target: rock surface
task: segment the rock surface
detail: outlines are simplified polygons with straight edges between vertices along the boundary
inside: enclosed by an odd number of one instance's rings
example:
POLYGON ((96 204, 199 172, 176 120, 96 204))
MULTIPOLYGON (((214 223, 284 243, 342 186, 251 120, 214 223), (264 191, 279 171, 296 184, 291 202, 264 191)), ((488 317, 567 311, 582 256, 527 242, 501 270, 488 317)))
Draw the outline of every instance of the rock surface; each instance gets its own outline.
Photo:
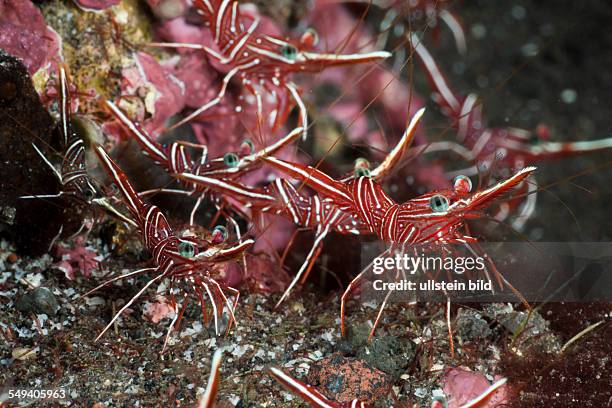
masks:
POLYGON ((43 287, 38 287, 20 297, 15 303, 15 307, 19 310, 25 313, 46 314, 50 316, 56 314, 60 307, 56 298, 50 289, 43 287))

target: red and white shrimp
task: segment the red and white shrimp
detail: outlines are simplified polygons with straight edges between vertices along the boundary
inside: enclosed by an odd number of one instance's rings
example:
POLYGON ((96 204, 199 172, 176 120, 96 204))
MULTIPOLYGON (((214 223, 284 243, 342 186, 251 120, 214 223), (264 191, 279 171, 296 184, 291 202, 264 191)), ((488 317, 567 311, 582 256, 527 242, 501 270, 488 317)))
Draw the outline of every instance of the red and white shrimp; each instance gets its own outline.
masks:
MULTIPOLYGON (((207 160, 207 146, 183 141, 174 142, 166 146, 159 143, 137 122, 133 121, 111 101, 106 101, 106 105, 110 111, 140 146, 144 155, 149 157, 163 168, 170 175, 188 172, 192 174, 221 179, 236 179, 251 171, 257 169, 261 164, 261 157, 274 154, 297 139, 302 132, 302 128, 296 128, 278 141, 271 145, 256 151, 252 142, 247 139, 243 142, 240 154, 230 152, 219 158, 207 160), (196 161, 189 155, 188 147, 194 148, 201 151, 200 159, 196 161)), ((141 196, 159 192, 193 196, 198 196, 190 216, 190 225, 194 225, 194 217, 203 200, 211 190, 197 183, 184 183, 185 189, 160 188, 141 192, 141 196)), ((233 205, 221 194, 212 194, 219 208, 233 205)), ((243 214, 243 209, 234 209, 243 214)))
MULTIPOLYGON (((426 72, 435 93, 434 100, 443 112, 451 121, 451 126, 457 131, 457 142, 440 142, 430 145, 426 151, 447 150, 455 152, 471 163, 496 164, 505 168, 514 169, 553 159, 605 150, 612 149, 612 138, 587 141, 569 142, 553 142, 541 137, 537 132, 512 127, 500 128, 488 128, 477 95, 473 94, 463 97, 452 90, 438 65, 416 34, 411 34, 411 43, 426 72)), ((512 223, 513 227, 520 230, 535 210, 537 184, 534 180, 525 186, 524 191, 527 198, 518 217, 512 223)), ((510 211, 510 204, 504 203, 495 218, 504 219, 510 211)), ((472 175, 478 173, 478 167, 474 165, 468 169, 462 170, 461 174, 472 175)))
MULTIPOLYGON (((535 167, 526 167, 507 179, 491 187, 471 193, 472 184, 468 177, 462 176, 456 178, 453 190, 434 191, 400 204, 395 202, 367 172, 357 177, 343 181, 336 180, 316 168, 284 161, 271 157, 263 159, 280 171, 306 184, 323 196, 331 199, 342 211, 352 214, 364 223, 383 241, 401 248, 405 245, 424 243, 458 243, 467 244, 476 242, 475 238, 464 232, 465 220, 481 217, 480 211, 501 195, 522 183, 531 174, 535 171, 535 167)), ((344 335, 344 318, 345 304, 348 296, 360 281, 367 269, 359 274, 349 285, 342 297, 341 310, 341 330, 344 335)))
MULTIPOLYGON (((216 333, 220 333, 218 320, 226 306, 230 315, 230 325, 235 321, 234 312, 240 292, 219 282, 212 276, 213 266, 217 263, 232 259, 240 255, 254 243, 252 239, 245 240, 233 246, 229 246, 223 242, 228 237, 224 227, 216 228, 208 240, 191 237, 181 237, 171 228, 166 218, 158 207, 144 202, 138 195, 121 169, 108 155, 100 145, 95 150, 104 168, 117 187, 123 198, 125 204, 138 227, 145 247, 151 253, 154 266, 131 272, 114 278, 89 291, 86 295, 112 282, 146 273, 155 275, 142 289, 124 305, 97 337, 96 342, 105 333, 124 311, 152 285, 166 278, 170 279, 172 283, 185 283, 196 295, 202 306, 202 311, 206 310, 204 295, 208 296, 212 307, 216 333), (225 291, 234 296, 235 302, 231 303, 225 291)), ((169 328, 164 345, 165 348, 171 332, 180 314, 175 306, 176 316, 169 328)), ((187 294, 184 295, 184 304, 187 299, 187 294)))
MULTIPOLYGON (((309 50, 317 39, 316 33, 308 31, 298 40, 277 37, 257 31, 259 20, 243 14, 237 0, 195 0, 194 4, 212 34, 213 42, 210 46, 202 44, 167 43, 155 43, 151 45, 171 47, 183 47, 203 50, 220 65, 227 67, 228 71, 224 78, 217 96, 174 125, 174 128, 186 123, 220 103, 224 97, 231 79, 237 78, 247 91, 255 97, 257 114, 260 119, 264 117, 263 108, 263 96, 270 96, 275 102, 275 107, 269 115, 270 125, 274 130, 284 123, 294 101, 299 108, 304 138, 308 127, 307 109, 301 98, 298 88, 289 78, 292 73, 314 73, 333 67, 379 61, 389 57, 390 53, 383 51, 358 54, 343 55, 311 52, 309 50)), ((236 107, 239 112, 243 107, 236 107)))
MULTIPOLYGON (((323 241, 331 231, 335 231, 342 234, 354 234, 359 235, 372 233, 371 228, 360 219, 349 212, 343 211, 332 198, 317 195, 309 196, 298 191, 291 183, 284 179, 278 178, 268 185, 261 188, 249 187, 230 180, 221 180, 214 178, 186 172, 177 176, 181 181, 198 185, 202 188, 213 190, 222 195, 226 195, 240 202, 254 213, 266 213, 284 216, 289 219, 297 226, 315 231, 314 242, 305 260, 291 283, 285 291, 276 306, 280 305, 289 295, 291 291, 300 280, 304 282, 322 249, 323 241)), ((416 128, 425 110, 421 109, 413 118, 397 146, 392 150, 381 164, 375 169, 367 172, 375 179, 383 178, 397 163, 414 136, 416 128)), ((357 164, 355 174, 361 174, 362 168, 357 164)), ((259 159, 264 160, 269 155, 260 155, 259 159)))
MULTIPOLYGON (((126 218, 112 206, 106 197, 102 197, 100 190, 92 178, 88 175, 85 157, 85 145, 83 139, 74 132, 70 118, 71 110, 71 103, 70 86, 65 68, 60 65, 59 70, 59 103, 61 144, 64 150, 61 164, 59 171, 36 145, 32 143, 34 149, 56 177, 60 184, 60 191, 55 194, 41 194, 22 196, 21 199, 46 199, 65 198, 78 206, 88 207, 94 203, 109 213, 127 223, 133 225, 132 221, 126 218)), ((84 218, 80 227, 72 236, 78 235, 88 223, 88 218, 84 218)), ((57 234, 50 244, 50 249, 62 233, 64 228, 62 224, 57 234)))
POLYGON ((369 405, 357 399, 344 403, 340 403, 330 400, 314 387, 296 379, 288 375, 284 371, 277 367, 272 366, 268 370, 271 376, 281 384, 285 388, 293 394, 298 396, 315 408, 367 408, 369 405))
POLYGON ((316 195, 312 196, 301 193, 287 180, 280 178, 275 179, 272 183, 260 188, 249 187, 235 181, 218 179, 190 173, 183 173, 176 175, 179 179, 185 182, 196 184, 203 188, 215 191, 219 194, 229 196, 251 210, 254 219, 259 214, 264 213, 282 216, 291 220, 296 226, 315 231, 314 242, 303 264, 277 304, 277 306, 286 299, 295 285, 300 281, 305 281, 313 265, 322 249, 323 242, 330 232, 334 231, 344 234, 361 234, 370 232, 368 228, 356 218, 342 211, 329 199, 323 199, 316 195))
POLYGON ((73 129, 69 116, 71 112, 71 100, 66 72, 64 67, 59 67, 59 81, 60 95, 59 102, 60 124, 60 131, 62 138, 62 145, 64 150, 61 167, 58 171, 37 146, 33 142, 32 146, 49 168, 53 171, 61 185, 60 193, 54 194, 23 196, 20 198, 51 198, 66 197, 82 203, 90 204, 99 193, 97 188, 90 177, 88 176, 85 161, 85 149, 83 140, 77 136, 73 129))

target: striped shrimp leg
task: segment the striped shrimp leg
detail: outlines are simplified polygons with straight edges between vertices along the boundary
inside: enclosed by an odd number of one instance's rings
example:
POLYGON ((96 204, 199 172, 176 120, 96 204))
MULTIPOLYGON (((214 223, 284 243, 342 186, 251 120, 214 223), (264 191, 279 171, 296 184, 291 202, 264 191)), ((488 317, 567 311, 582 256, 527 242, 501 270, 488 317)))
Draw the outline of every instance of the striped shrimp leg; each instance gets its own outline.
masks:
POLYGON ((295 225, 309 227, 315 230, 314 242, 303 263, 292 281, 274 307, 279 307, 287 298, 294 287, 300 280, 305 280, 309 274, 322 249, 323 241, 331 231, 337 228, 344 215, 340 209, 328 202, 324 204, 317 195, 306 198, 300 196, 293 186, 285 180, 281 179, 276 179, 274 183, 274 188, 282 202, 283 210, 291 216, 295 225))
POLYGON ((422 43, 422 41, 415 33, 411 33, 409 38, 411 45, 425 68, 427 74, 433 87, 436 91, 438 95, 436 101, 450 117, 457 118, 460 112, 462 104, 455 94, 449 86, 445 78, 432 56, 422 43))
POLYGON ((219 383, 219 379, 220 367, 222 362, 223 354, 224 349, 217 349, 214 354, 212 360, 210 373, 206 389, 204 394, 201 398, 198 404, 198 408, 213 408, 215 404, 215 400, 218 389, 219 383))
POLYGON ((278 200, 279 204, 274 207, 277 214, 283 214, 288 218, 292 219, 295 225, 307 228, 315 231, 314 241, 310 250, 296 275, 275 306, 278 307, 289 295, 291 291, 298 282, 304 283, 311 271, 314 264, 322 250, 324 240, 330 232, 335 231, 344 234, 353 234, 357 235, 370 233, 370 229, 351 214, 343 211, 330 199, 321 199, 318 195, 310 196, 305 196, 299 193, 294 186, 284 179, 277 179, 268 188, 278 200))
MULTIPOLYGON (((304 283, 311 271, 322 249, 324 240, 333 230, 343 234, 355 234, 370 233, 370 229, 350 214, 341 210, 332 199, 321 199, 318 195, 310 196, 305 196, 299 193, 294 186, 284 179, 276 179, 267 189, 277 198, 277 203, 273 208, 277 214, 283 214, 298 226, 314 230, 315 234, 313 244, 299 270, 275 306, 279 307, 288 297, 295 286, 298 282, 304 283)), ((270 211, 267 207, 263 210, 270 211)))
POLYGON ((103 166, 118 188, 128 209, 137 223, 142 235, 144 243, 146 248, 151 251, 158 266, 162 266, 165 247, 169 242, 168 239, 175 236, 166 218, 158 207, 143 202, 123 172, 116 163, 112 160, 101 146, 96 146, 95 151, 103 166))
POLYGON ((61 181, 64 194, 69 194, 85 202, 91 202, 98 193, 98 189, 95 187, 87 173, 85 161, 85 146, 83 140, 77 136, 72 127, 70 119, 71 107, 71 98, 67 76, 65 69, 62 65, 59 70, 60 78, 60 127, 64 142, 64 148, 65 150, 61 168, 61 181))
POLYGON ((133 121, 125 115, 125 113, 112 102, 113 101, 105 101, 106 106, 112 114, 122 125, 140 146, 144 155, 149 156, 156 163, 160 165, 169 173, 179 173, 193 168, 194 164, 185 148, 186 146, 190 146, 202 149, 202 161, 206 160, 207 151, 207 147, 203 145, 192 144, 184 142, 176 142, 167 147, 163 146, 159 143, 138 123, 133 121))
POLYGON ((327 398, 313 386, 304 383, 290 376, 278 367, 273 366, 268 369, 270 375, 286 389, 296 396, 298 396, 315 408, 365 408, 369 407, 363 402, 357 399, 344 403, 338 403, 327 398))
POLYGON ((507 378, 501 378, 486 389, 485 391, 475 398, 460 406, 459 408, 475 408, 479 406, 484 402, 488 400, 492 395, 496 393, 496 391, 507 383, 507 378))
POLYGON ((86 170, 84 152, 84 143, 74 132, 69 118, 71 109, 69 86, 65 69, 62 65, 59 69, 59 90, 60 98, 59 102, 60 120, 60 130, 64 152, 62 163, 59 171, 55 168, 38 147, 34 143, 32 146, 47 166, 51 169, 61 185, 61 191, 57 194, 24 196, 20 198, 56 198, 62 196, 69 196, 78 200, 89 203, 97 195, 97 189, 93 184, 86 170))

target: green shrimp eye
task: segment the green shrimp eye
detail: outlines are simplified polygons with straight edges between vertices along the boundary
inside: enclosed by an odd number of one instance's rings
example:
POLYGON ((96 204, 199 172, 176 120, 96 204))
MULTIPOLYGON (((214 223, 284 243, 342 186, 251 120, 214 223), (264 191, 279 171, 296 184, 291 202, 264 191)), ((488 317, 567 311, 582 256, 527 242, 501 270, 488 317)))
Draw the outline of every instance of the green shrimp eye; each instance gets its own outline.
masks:
POLYGON ((356 178, 363 177, 367 177, 367 178, 371 177, 370 169, 362 167, 356 167, 354 171, 354 175, 356 178))
POLYGON ((531 134, 528 140, 529 144, 533 145, 537 145, 540 144, 541 140, 539 136, 536 134, 531 134))
POLYGON ((224 159, 224 164, 229 167, 236 167, 238 164, 239 160, 238 156, 234 153, 226 153, 224 156, 223 161, 224 159))
POLYGON ((447 198, 445 196, 437 194, 437 195, 432 196, 430 200, 430 208, 431 208, 433 212, 438 213, 445 212, 448 210, 449 206, 449 202, 447 198))
POLYGON ((182 257, 189 258, 189 259, 194 257, 195 255, 195 245, 189 242, 183 241, 179 243, 178 249, 179 253, 182 257))
POLYGON ((227 230, 224 226, 220 225, 217 225, 213 230, 212 235, 212 241, 214 244, 218 244, 223 242, 227 240, 229 234, 227 230))
POLYGON ((368 160, 360 157, 355 160, 354 168, 356 169, 359 168, 369 169, 370 168, 370 164, 368 160))
POLYGON ((282 53, 283 57, 289 60, 294 61, 297 57, 298 51, 296 47, 290 44, 288 44, 281 47, 281 55, 282 53))
POLYGON ((240 151, 243 152, 247 152, 244 154, 253 154, 255 150, 255 148, 254 143, 249 139, 245 139, 242 143, 240 147, 240 151))
POLYGON ((92 190, 88 188, 84 191, 85 198, 88 200, 92 200, 95 196, 95 192, 92 190))
POLYGON ((466 194, 470 192, 472 189, 472 184, 471 179, 466 176, 462 175, 459 175, 454 178, 453 184, 455 191, 462 194, 466 194))

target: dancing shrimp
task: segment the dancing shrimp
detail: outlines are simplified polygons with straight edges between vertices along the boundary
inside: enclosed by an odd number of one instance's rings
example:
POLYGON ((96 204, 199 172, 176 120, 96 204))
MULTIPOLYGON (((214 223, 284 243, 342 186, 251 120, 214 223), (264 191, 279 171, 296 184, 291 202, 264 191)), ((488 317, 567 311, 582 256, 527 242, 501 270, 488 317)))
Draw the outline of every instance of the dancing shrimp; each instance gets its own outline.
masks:
MULTIPOLYGON (((202 306, 202 311, 206 309, 204 294, 206 293, 212 305, 215 328, 215 332, 219 333, 219 318, 226 306, 230 315, 230 322, 228 329, 235 320, 234 312, 239 296, 238 290, 218 282, 212 275, 214 264, 232 259, 240 255, 255 242, 249 238, 231 247, 225 244, 227 233, 223 227, 216 227, 208 240, 187 236, 179 236, 170 226, 166 218, 158 207, 144 202, 136 192, 119 166, 112 160, 101 146, 97 146, 95 150, 104 168, 115 184, 123 197, 123 201, 137 224, 145 247, 150 251, 155 266, 134 271, 108 280, 85 294, 85 296, 113 282, 130 277, 150 273, 155 276, 124 305, 97 337, 97 342, 125 310, 153 284, 169 277, 173 286, 176 282, 184 282, 197 296, 202 306), (236 298, 233 304, 223 290, 227 291, 236 298)), ((179 316, 176 303, 172 301, 176 315, 168 330, 164 344, 165 348, 172 330, 179 316)), ((184 294, 183 311, 186 306, 187 294, 184 294)))
MULTIPOLYGON (((454 189, 430 192, 400 204, 396 203, 367 172, 346 181, 338 181, 316 168, 284 161, 271 157, 263 158, 275 168, 304 183, 323 196, 329 198, 343 211, 352 214, 368 226, 382 241, 399 246, 422 243, 460 243, 468 245, 477 242, 476 238, 464 233, 465 220, 482 217, 482 209, 506 192, 519 185, 531 174, 535 171, 535 167, 526 167, 507 179, 491 187, 471 193, 473 183, 465 176, 458 176, 454 183, 454 189)), ((341 330, 344 335, 345 304, 348 296, 361 280, 366 271, 365 269, 350 283, 342 297, 341 306, 341 330)))
MULTIPOLYGON (((589 141, 567 142, 555 142, 546 140, 530 130, 511 127, 501 128, 490 128, 486 126, 486 120, 482 112, 482 106, 478 101, 477 95, 471 94, 464 98, 453 91, 448 84, 442 72, 429 52, 417 36, 412 34, 411 43, 427 74, 435 94, 434 100, 451 121, 451 125, 457 133, 457 142, 438 142, 429 146, 427 152, 439 150, 448 150, 457 153, 470 163, 495 163, 506 168, 518 168, 544 161, 575 155, 584 154, 612 148, 612 138, 607 138, 589 141)), ((526 199, 519 216, 511 223, 515 229, 520 231, 535 209, 537 184, 535 180, 524 187, 526 199)), ((496 217, 502 221, 511 211, 509 203, 504 203, 496 217)), ((472 175, 478 172, 477 166, 473 166, 468 169, 463 170, 462 174, 472 175)))
POLYGON ((183 125, 221 102, 233 77, 238 78, 246 90, 255 97, 258 117, 263 118, 263 95, 270 95, 276 104, 270 115, 270 123, 274 131, 285 121, 292 105, 289 101, 290 96, 299 108, 301 124, 304 139, 308 126, 307 110, 296 85, 288 79, 291 73, 316 73, 328 68, 383 60, 392 54, 384 51, 345 55, 318 53, 308 51, 317 40, 317 34, 309 29, 298 41, 257 32, 259 20, 248 17, 242 13, 237 0, 195 0, 194 4, 212 35, 214 46, 210 47, 202 44, 168 43, 153 43, 152 45, 170 47, 182 47, 203 50, 219 64, 229 69, 223 80, 217 96, 174 125, 173 128, 183 125))
MULTIPOLYGON (((160 144, 138 123, 131 120, 112 101, 106 101, 106 105, 110 111, 141 147, 143 154, 149 157, 171 175, 187 172, 198 175, 220 179, 235 179, 259 167, 261 163, 260 158, 275 153, 295 140, 302 133, 302 128, 297 128, 275 143, 255 152, 253 143, 247 139, 242 143, 240 155, 232 152, 227 153, 221 158, 207 160, 207 146, 181 141, 174 142, 167 146, 160 144), (189 154, 188 147, 196 148, 201 151, 200 160, 194 161, 189 154)), ((159 192, 193 196, 197 194, 198 198, 190 214, 190 224, 193 225, 195 214, 209 190, 196 183, 185 183, 185 190, 164 188, 150 190, 140 193, 141 196, 159 192)), ((215 194, 214 198, 221 207, 229 203, 221 194, 215 194)), ((243 209, 236 209, 242 213, 243 209)))
MULTIPOLYGON (((289 219, 297 226, 315 231, 314 243, 298 272, 276 305, 279 306, 289 295, 294 286, 300 281, 304 282, 322 249, 323 241, 331 231, 335 231, 342 234, 368 234, 372 232, 371 228, 357 217, 348 212, 341 210, 332 198, 305 195, 299 191, 287 180, 279 178, 268 185, 261 188, 252 188, 230 180, 222 180, 186 172, 176 175, 180 180, 198 185, 202 188, 211 189, 222 195, 227 195, 240 202, 255 213, 269 213, 283 216, 289 219)), ((390 152, 381 165, 371 171, 367 170, 371 177, 378 179, 384 177, 396 164, 413 138, 418 124, 424 112, 422 108, 412 119, 397 146, 390 152)), ((355 169, 355 175, 359 175, 364 169, 358 164, 355 169)), ((260 159, 264 160, 268 155, 260 155, 260 159)))
MULTIPOLYGON (((66 70, 62 65, 59 69, 59 105, 61 142, 64 150, 62 162, 59 171, 55 167, 37 146, 32 142, 32 146, 43 161, 53 172, 60 184, 60 192, 55 194, 41 194, 22 196, 21 199, 46 199, 65 198, 79 206, 97 204, 104 210, 126 222, 133 225, 132 221, 124 217, 110 204, 106 198, 102 197, 99 189, 93 180, 88 174, 85 159, 85 145, 83 139, 76 134, 72 127, 72 123, 70 119, 71 109, 71 98, 66 70)), ((50 249, 63 232, 63 224, 50 245, 50 249)), ((72 236, 78 235, 86 224, 85 218, 80 227, 72 236)))

